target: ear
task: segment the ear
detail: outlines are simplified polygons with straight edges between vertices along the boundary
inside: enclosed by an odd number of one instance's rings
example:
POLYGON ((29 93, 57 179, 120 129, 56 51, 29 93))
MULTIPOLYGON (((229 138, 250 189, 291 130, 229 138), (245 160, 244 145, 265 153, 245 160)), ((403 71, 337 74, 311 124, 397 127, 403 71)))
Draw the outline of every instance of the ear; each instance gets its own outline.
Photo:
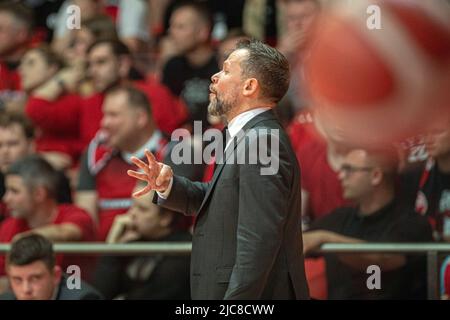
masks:
POLYGON ((137 127, 142 128, 143 128, 148 124, 150 120, 148 114, 144 111, 140 109, 138 110, 136 110, 137 120, 136 119, 137 125, 137 127))
POLYGON ((383 171, 378 168, 375 168, 372 173, 372 177, 371 182, 372 180, 372 185, 376 186, 380 184, 382 181, 384 177, 383 171))
POLYGON ((33 197, 36 202, 42 202, 47 198, 48 194, 47 190, 42 186, 37 186, 33 191, 33 197))
POLYGON ((118 68, 120 78, 125 79, 123 78, 127 78, 132 65, 132 61, 130 57, 125 55, 120 57, 119 58, 119 70, 118 68))
POLYGON ((28 149, 27 147, 28 154, 34 154, 36 150, 36 144, 34 139, 30 139, 28 142, 28 149))
POLYGON ((258 80, 254 78, 249 78, 245 80, 242 93, 244 97, 256 97, 260 89, 258 80))
POLYGON ((49 73, 52 77, 58 72, 58 68, 57 66, 53 64, 54 65, 50 65, 49 68, 49 73))
POLYGON ((26 42, 28 40, 29 36, 28 31, 24 28, 20 28, 20 29, 15 32, 17 32, 15 36, 16 40, 21 43, 26 42))
POLYGON ((54 285, 56 286, 60 283, 62 276, 62 270, 60 266, 56 265, 55 265, 53 270, 54 278, 54 285))
POLYGON ((195 28, 196 40, 201 40, 201 42, 207 42, 209 39, 211 31, 210 28, 207 27, 199 22, 197 22, 197 24, 195 28))

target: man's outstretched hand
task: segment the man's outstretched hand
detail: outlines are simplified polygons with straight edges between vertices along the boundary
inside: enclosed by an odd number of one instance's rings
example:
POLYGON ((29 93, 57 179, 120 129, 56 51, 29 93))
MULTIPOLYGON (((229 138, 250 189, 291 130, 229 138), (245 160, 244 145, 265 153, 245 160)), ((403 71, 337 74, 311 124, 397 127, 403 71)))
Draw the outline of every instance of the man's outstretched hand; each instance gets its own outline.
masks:
POLYGON ((132 170, 128 170, 127 173, 130 176, 146 182, 147 182, 147 186, 143 189, 133 193, 133 197, 138 197, 143 195, 153 190, 163 193, 169 186, 171 180, 173 176, 173 172, 171 168, 163 163, 157 162, 155 157, 149 150, 144 151, 148 161, 148 164, 139 159, 135 157, 132 157, 131 160, 136 166, 142 170, 142 172, 132 170))

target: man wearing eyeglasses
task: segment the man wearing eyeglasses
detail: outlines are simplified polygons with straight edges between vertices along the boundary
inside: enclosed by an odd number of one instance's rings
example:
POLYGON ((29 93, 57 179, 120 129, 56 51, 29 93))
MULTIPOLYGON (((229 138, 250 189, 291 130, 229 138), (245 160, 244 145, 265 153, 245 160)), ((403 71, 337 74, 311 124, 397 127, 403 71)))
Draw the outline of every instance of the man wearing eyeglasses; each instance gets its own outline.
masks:
MULTIPOLYGON (((397 197, 395 187, 397 164, 394 153, 388 150, 378 151, 372 151, 357 149, 351 151, 347 154, 339 171, 339 178, 343 191, 343 197, 353 202, 355 206, 338 208, 328 215, 315 221, 303 237, 305 254, 309 254, 325 243, 400 242, 427 242, 432 240, 431 228, 426 219, 405 208, 397 197)), ((403 255, 396 255, 379 253, 375 254, 325 254, 328 283, 328 299, 384 299, 425 298, 426 290, 425 266, 421 258, 414 258, 403 255), (380 288, 371 289, 367 284, 368 274, 368 266, 377 265, 381 271, 380 288)))

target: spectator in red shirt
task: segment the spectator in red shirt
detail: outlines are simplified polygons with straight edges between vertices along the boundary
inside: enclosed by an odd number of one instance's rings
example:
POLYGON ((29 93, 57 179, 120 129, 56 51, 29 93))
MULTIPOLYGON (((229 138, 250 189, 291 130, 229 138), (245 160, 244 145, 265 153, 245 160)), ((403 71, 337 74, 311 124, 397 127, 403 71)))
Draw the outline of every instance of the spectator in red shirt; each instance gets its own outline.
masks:
POLYGON ((23 93, 21 92, 20 79, 17 69, 21 58, 28 48, 31 39, 33 18, 31 10, 22 4, 13 1, 9 1, 0 5, 0 109, 5 108, 9 110, 19 110, 23 108, 23 93))
POLYGON ((34 152, 34 129, 30 121, 22 115, 18 114, 13 114, 5 113, 0 115, 0 224, 8 215, 8 211, 5 204, 1 199, 5 192, 4 174, 12 163, 18 159, 19 159, 34 152))
POLYGON ((143 156, 143 148, 149 148, 159 154, 167 143, 162 134, 155 125, 148 100, 144 93, 132 87, 123 87, 111 88, 106 95, 103 105, 103 116, 101 122, 102 129, 96 137, 91 142, 81 164, 78 191, 76 197, 76 203, 87 210, 98 223, 99 227, 99 239, 104 241, 116 215, 125 213, 131 204, 131 196, 135 183, 134 179, 126 175, 126 171, 133 167, 130 158, 135 154, 143 156))
MULTIPOLYGON (((4 176, 11 164, 20 159, 35 153, 35 131, 30 120, 22 114, 10 113, 0 114, 0 199, 4 197, 5 189, 4 176)), ((70 184, 68 179, 65 175, 63 171, 57 171, 60 184, 58 188, 58 201, 61 203, 72 203, 70 184)), ((4 202, 0 200, 0 222, 8 216, 8 211, 4 202)), ((45 159, 51 163, 51 158, 48 157, 45 159)))
MULTIPOLYGON (((103 105, 103 116, 101 122, 101 129, 97 135, 91 142, 81 163, 78 188, 76 196, 76 203, 87 210, 98 223, 98 230, 99 240, 104 241, 116 216, 125 213, 130 207, 132 203, 131 195, 137 181, 125 173, 134 167, 130 157, 145 158, 144 150, 149 149, 162 161, 170 161, 168 142, 158 128, 153 119, 151 107, 145 93, 131 86, 118 86, 108 90, 103 105)), ((192 165, 188 165, 184 167, 180 165, 175 168, 185 171, 179 173, 192 178, 196 177, 197 172, 191 171, 192 165)), ((203 167, 199 166, 197 171, 202 171, 203 167)))
MULTIPOLYGON (((82 139, 87 144, 95 135, 100 126, 100 121, 102 117, 102 112, 101 107, 106 90, 118 84, 126 84, 131 82, 130 76, 130 70, 132 66, 132 61, 129 50, 122 42, 113 40, 101 40, 94 43, 88 50, 88 59, 89 65, 88 74, 92 78, 95 89, 97 93, 82 103, 81 121, 82 139)), ((187 111, 183 104, 171 95, 167 88, 155 82, 149 82, 137 81, 133 84, 146 93, 152 105, 153 116, 155 121, 158 126, 165 134, 169 134, 183 123, 187 117, 187 111)))
POLYGON ((83 69, 85 77, 78 87, 78 92, 83 96, 88 96, 94 94, 94 89, 91 81, 87 76, 85 68, 87 64, 87 50, 92 44, 101 39, 104 40, 108 39, 117 40, 118 38, 114 22, 110 16, 104 15, 97 15, 81 22, 80 29, 73 30, 74 34, 73 45, 65 50, 64 50, 62 54, 67 63, 76 67, 81 66, 83 69))
MULTIPOLYGON (((91 217, 83 210, 72 205, 60 205, 57 200, 58 188, 58 178, 57 173, 48 162, 36 156, 29 156, 18 161, 11 165, 6 173, 6 192, 3 199, 12 215, 2 223, 0 230, 0 242, 7 243, 24 235, 32 233, 39 234, 55 242, 95 241, 95 230, 91 217)), ((74 263, 78 265, 88 262, 82 258, 76 259, 72 256, 61 256, 60 261, 63 267, 74 263)), ((0 275, 4 275, 4 261, 0 259, 0 275)))
POLYGON ((37 151, 46 153, 53 159, 51 164, 60 169, 66 169, 77 162, 83 148, 80 138, 80 105, 71 101, 77 100, 77 96, 69 92, 74 90, 82 76, 82 72, 75 68, 65 68, 62 60, 48 46, 40 46, 30 50, 24 55, 19 69, 22 80, 22 86, 29 96, 25 110, 37 129, 36 143, 37 151))

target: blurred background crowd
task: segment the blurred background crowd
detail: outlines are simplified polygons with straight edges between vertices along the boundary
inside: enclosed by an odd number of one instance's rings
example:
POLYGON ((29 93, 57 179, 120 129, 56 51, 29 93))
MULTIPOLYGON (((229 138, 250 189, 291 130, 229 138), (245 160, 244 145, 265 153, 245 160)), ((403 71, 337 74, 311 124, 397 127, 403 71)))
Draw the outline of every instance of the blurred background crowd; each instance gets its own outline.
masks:
MULTIPOLYGON (((366 50, 376 42, 385 54, 389 46, 399 66, 397 71, 410 80, 421 79, 421 70, 415 70, 415 56, 401 56, 402 36, 395 34, 383 44, 381 40, 365 41, 368 36, 341 25, 341 37, 332 37, 332 32, 315 33, 321 26, 321 15, 338 1, 352 7, 354 1, 288 0, 206 0, 202 1, 156 0, 25 0, 0 2, 0 243, 10 243, 28 239, 38 244, 16 245, 15 250, 23 253, 0 258, 0 291, 5 292, 14 287, 14 268, 42 260, 48 246, 38 235, 55 242, 90 242, 125 243, 141 241, 191 241, 192 220, 151 204, 152 194, 134 200, 131 195, 139 185, 125 172, 133 167, 131 156, 143 158, 145 149, 152 151, 158 160, 172 165, 176 173, 197 181, 208 181, 212 177, 214 163, 177 165, 171 164, 172 131, 182 129, 193 150, 204 147, 203 142, 193 135, 194 121, 200 121, 203 129, 224 127, 224 120, 207 115, 211 76, 222 69, 222 64, 239 40, 257 38, 275 47, 287 57, 291 65, 291 87, 275 110, 289 134, 301 168, 303 238, 307 275, 312 297, 318 299, 426 299, 426 264, 423 256, 375 254, 345 255, 332 254, 318 255, 315 251, 324 243, 399 242, 450 241, 450 97, 446 94, 438 99, 445 107, 433 118, 401 138, 382 145, 357 144, 344 128, 349 122, 341 122, 312 98, 312 89, 341 104, 362 105, 363 99, 378 98, 388 91, 388 73, 374 51, 366 50), (379 265, 382 271, 382 290, 370 290, 366 285, 368 265, 379 265), (345 56, 347 51, 362 54, 363 60, 345 56), (360 80, 358 72, 366 72, 367 82, 360 80), (341 72, 349 72, 349 77, 340 77, 341 72), (361 44, 354 40, 362 35, 361 44)), ((43 270, 56 278, 54 266, 79 265, 83 276, 105 299, 189 299, 189 256, 83 256, 57 255, 55 263, 45 263, 43 270)), ((411 8, 394 0, 387 0, 390 17, 398 19, 396 28, 417 35, 416 39, 444 67, 443 78, 450 79, 450 15, 444 9, 437 14, 411 0, 411 8)), ((450 270, 442 260, 441 294, 444 299, 450 293, 450 270)), ((429 0, 447 9, 450 5, 447 0, 429 0)), ((32 289, 23 298, 43 298, 32 289)), ((432 77, 426 79, 429 86, 440 87, 432 77)), ((414 87, 405 94, 416 98, 414 87)))

